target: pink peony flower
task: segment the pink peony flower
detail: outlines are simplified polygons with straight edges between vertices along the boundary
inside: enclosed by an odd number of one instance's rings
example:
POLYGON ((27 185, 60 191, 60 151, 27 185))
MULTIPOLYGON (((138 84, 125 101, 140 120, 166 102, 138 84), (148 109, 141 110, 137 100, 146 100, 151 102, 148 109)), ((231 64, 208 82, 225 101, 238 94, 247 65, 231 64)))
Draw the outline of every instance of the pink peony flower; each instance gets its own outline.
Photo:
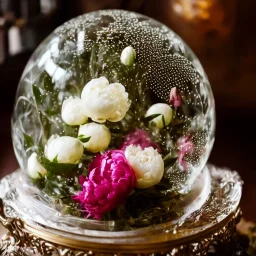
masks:
POLYGON ((127 197, 132 191, 135 186, 136 179, 133 171, 126 159, 123 151, 119 150, 111 150, 104 153, 104 155, 98 154, 88 168, 89 170, 89 177, 80 176, 79 182, 84 189, 72 198, 81 203, 81 205, 86 212, 88 213, 87 217, 93 217, 97 219, 100 219, 104 213, 111 211, 119 205, 124 203, 127 197))
POLYGON ((130 133, 125 137, 124 142, 121 146, 120 149, 124 151, 129 145, 140 146, 142 150, 143 149, 150 147, 152 147, 158 151, 160 153, 161 151, 160 146, 156 143, 152 141, 148 133, 145 131, 141 129, 136 129, 135 131, 130 133))
POLYGON ((188 168, 188 164, 187 162, 184 158, 186 154, 191 154, 194 149, 194 145, 190 140, 189 136, 183 136, 177 140, 178 156, 178 162, 182 169, 186 171, 188 168))
POLYGON ((173 106, 174 107, 176 108, 181 106, 182 102, 181 96, 178 94, 177 89, 176 87, 173 87, 170 92, 170 101, 173 106))

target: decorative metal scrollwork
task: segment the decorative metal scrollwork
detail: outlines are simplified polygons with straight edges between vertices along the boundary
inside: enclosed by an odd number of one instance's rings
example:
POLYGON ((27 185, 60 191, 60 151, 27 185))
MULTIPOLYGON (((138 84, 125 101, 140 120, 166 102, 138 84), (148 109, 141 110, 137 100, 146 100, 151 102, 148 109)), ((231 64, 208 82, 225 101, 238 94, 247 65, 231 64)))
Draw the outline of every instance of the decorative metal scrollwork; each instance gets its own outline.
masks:
MULTIPOLYGON (((8 229, 8 233, 2 238, 0 246, 0 255, 5 256, 28 256, 32 255, 45 256, 89 256, 93 255, 97 256, 104 255, 121 255, 124 253, 106 253, 98 251, 81 251, 44 240, 27 231, 24 226, 24 222, 16 218, 7 218, 4 214, 4 206, 2 200, 0 200, 0 221, 5 228, 8 229)), ((220 228, 213 232, 212 234, 205 237, 201 237, 200 240, 192 240, 186 244, 172 247, 171 242, 168 251, 154 251, 145 253, 144 256, 152 256, 161 253, 161 255, 168 255, 183 256, 196 255, 200 256, 207 255, 210 246, 216 246, 220 243, 228 243, 235 231, 236 225, 240 218, 240 209, 238 209, 234 215, 220 228)), ((141 255, 141 253, 129 253, 129 255, 141 255)))

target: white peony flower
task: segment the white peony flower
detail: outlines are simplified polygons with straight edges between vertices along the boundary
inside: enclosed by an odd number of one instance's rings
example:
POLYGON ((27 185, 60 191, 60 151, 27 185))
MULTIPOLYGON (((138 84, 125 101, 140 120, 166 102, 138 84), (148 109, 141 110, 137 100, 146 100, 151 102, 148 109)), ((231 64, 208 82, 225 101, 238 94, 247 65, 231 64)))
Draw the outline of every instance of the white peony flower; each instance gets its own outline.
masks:
POLYGON ((94 123, 87 123, 89 124, 81 125, 78 132, 78 136, 84 135, 85 139, 90 137, 89 141, 84 143, 84 145, 85 149, 91 152, 96 153, 102 151, 107 148, 109 144, 111 139, 111 135, 109 130, 105 125, 94 123))
POLYGON ((127 66, 131 66, 134 62, 136 55, 136 53, 133 47, 129 46, 127 47, 122 51, 120 59, 123 64, 127 66))
POLYGON ((63 121, 69 125, 73 126, 74 125, 80 125, 85 123, 88 121, 88 117, 84 115, 84 105, 82 100, 78 98, 74 98, 70 96, 69 98, 63 101, 62 107, 62 111, 61 113, 63 121))
POLYGON ((79 139, 68 136, 64 136, 60 137, 55 135, 53 135, 48 141, 45 147, 45 156, 51 161, 53 161, 57 156, 57 161, 60 163, 78 163, 82 156, 84 151, 84 148, 82 143, 79 139))
POLYGON ((84 110, 85 115, 91 118, 94 122, 102 123, 108 120, 112 122, 117 122, 123 119, 130 106, 130 103, 128 99, 128 94, 125 90, 125 87, 119 83, 115 83, 109 84, 108 80, 104 77, 101 77, 97 79, 93 79, 88 83, 86 84, 82 92, 81 97, 84 103, 84 110))
POLYGON ((87 83, 83 89, 81 96, 82 99, 86 97, 87 93, 88 95, 92 89, 101 88, 103 89, 104 88, 108 86, 109 84, 109 82, 106 77, 102 76, 99 78, 93 79, 89 82, 87 83))
POLYGON ((154 118, 155 119, 150 120, 150 122, 154 122, 158 128, 162 128, 168 125, 169 125, 172 120, 172 108, 167 104, 162 103, 158 103, 153 105, 147 110, 146 117, 157 114, 159 114, 160 115, 154 118))
POLYGON ((39 178, 39 173, 44 176, 46 175, 47 171, 38 161, 37 159, 37 155, 36 153, 32 153, 30 157, 28 158, 27 167, 27 173, 29 177, 34 178, 34 179, 39 178))
POLYGON ((149 147, 142 150, 140 146, 137 146, 131 145, 127 147, 125 151, 125 155, 129 163, 133 169, 135 173, 137 180, 136 187, 141 189, 145 189, 159 183, 163 176, 164 172, 164 163, 162 158, 160 154, 153 147, 149 147))

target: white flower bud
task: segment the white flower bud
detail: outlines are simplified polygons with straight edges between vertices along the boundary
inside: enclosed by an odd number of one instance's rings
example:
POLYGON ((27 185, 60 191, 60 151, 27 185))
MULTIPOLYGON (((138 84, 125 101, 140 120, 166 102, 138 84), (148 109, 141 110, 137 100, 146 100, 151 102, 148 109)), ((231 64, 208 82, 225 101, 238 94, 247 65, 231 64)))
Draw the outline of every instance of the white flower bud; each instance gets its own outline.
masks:
POLYGON ((137 146, 131 145, 127 147, 125 151, 125 155, 129 163, 133 169, 135 173, 137 180, 136 187, 141 189, 145 189, 159 183, 163 176, 164 172, 164 163, 162 158, 160 154, 153 147, 149 147, 142 150, 140 146, 137 146))
POLYGON ((60 137, 56 136, 52 136, 48 141, 45 147, 45 156, 51 161, 53 161, 57 156, 57 161, 60 163, 78 163, 78 162, 81 158, 83 154, 84 148, 82 143, 79 139, 68 136, 64 136, 60 137))
POLYGON ((90 137, 89 141, 84 143, 84 145, 85 149, 93 153, 96 153, 105 150, 109 145, 111 139, 111 135, 109 129, 104 125, 99 124, 95 123, 87 123, 89 124, 81 125, 78 132, 78 136, 84 135, 85 139, 90 137))
POLYGON ((85 123, 88 121, 88 117, 84 115, 84 105, 82 100, 78 98, 73 98, 70 96, 69 98, 63 101, 62 107, 62 111, 61 113, 63 121, 69 125, 73 126, 74 125, 80 125, 85 123))
POLYGON ((91 118, 94 122, 102 123, 108 120, 112 122, 117 122, 123 119, 130 106, 128 98, 128 94, 125 90, 125 88, 122 84, 118 83, 109 84, 107 79, 105 77, 101 77, 97 79, 93 79, 88 83, 86 84, 82 92, 81 97, 84 103, 84 107, 85 115, 91 118))
POLYGON ((129 46, 125 48, 124 48, 121 54, 121 55, 120 59, 123 64, 127 66, 129 66, 133 65, 136 55, 136 53, 133 47, 129 46))
POLYGON ((39 163, 37 159, 37 155, 36 153, 32 153, 30 157, 28 158, 27 167, 27 173, 29 177, 34 178, 34 179, 39 178, 39 173, 43 176, 45 176, 47 172, 47 170, 39 163))
POLYGON ((154 122, 158 128, 162 128, 168 125, 169 125, 172 120, 172 108, 167 104, 162 103, 158 103, 153 105, 147 110, 146 117, 151 116, 157 114, 159 114, 160 115, 154 118, 155 119, 150 120, 150 122, 154 122))

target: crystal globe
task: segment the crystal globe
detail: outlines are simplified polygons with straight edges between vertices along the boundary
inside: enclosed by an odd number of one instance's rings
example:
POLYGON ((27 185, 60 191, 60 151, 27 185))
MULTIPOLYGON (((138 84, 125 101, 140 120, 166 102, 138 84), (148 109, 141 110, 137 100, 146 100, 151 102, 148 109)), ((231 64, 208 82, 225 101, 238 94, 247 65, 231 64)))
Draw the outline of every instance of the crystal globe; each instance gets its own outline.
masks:
POLYGON ((170 212, 174 201, 189 193, 194 183, 207 161, 214 142, 215 114, 214 99, 208 79, 197 58, 183 40, 166 26, 148 17, 135 13, 118 10, 106 10, 83 15, 66 22, 46 38, 36 50, 30 59, 23 73, 18 88, 12 122, 12 134, 15 153, 20 166, 31 182, 44 194, 62 203, 60 211, 83 218, 107 220, 138 218, 160 210, 170 212))

